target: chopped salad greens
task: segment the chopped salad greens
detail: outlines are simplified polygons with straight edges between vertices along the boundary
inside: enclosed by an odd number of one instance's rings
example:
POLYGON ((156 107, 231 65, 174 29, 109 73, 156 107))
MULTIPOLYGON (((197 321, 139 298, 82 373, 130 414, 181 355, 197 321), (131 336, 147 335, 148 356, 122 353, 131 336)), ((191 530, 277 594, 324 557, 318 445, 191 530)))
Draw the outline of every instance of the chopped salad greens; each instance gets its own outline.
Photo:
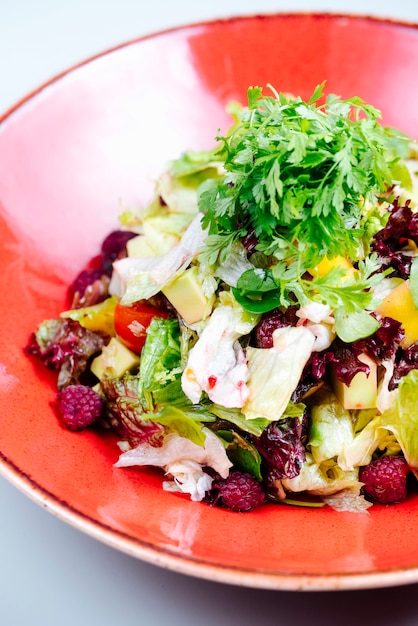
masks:
POLYGON ((112 429, 118 434, 120 454, 116 467, 155 466, 164 472, 163 489, 188 494, 191 499, 243 512, 268 503, 332 507, 337 510, 364 511, 374 502, 391 505, 412 495, 418 474, 418 165, 416 144, 397 130, 380 125, 380 112, 357 97, 347 99, 325 94, 322 83, 307 101, 292 95, 249 87, 247 106, 231 105, 233 124, 212 150, 184 153, 158 177, 152 202, 139 211, 123 210, 119 228, 104 240, 100 256, 76 277, 70 291, 70 304, 58 319, 42 321, 25 349, 58 371, 57 409, 64 424, 75 431, 93 425, 112 429))

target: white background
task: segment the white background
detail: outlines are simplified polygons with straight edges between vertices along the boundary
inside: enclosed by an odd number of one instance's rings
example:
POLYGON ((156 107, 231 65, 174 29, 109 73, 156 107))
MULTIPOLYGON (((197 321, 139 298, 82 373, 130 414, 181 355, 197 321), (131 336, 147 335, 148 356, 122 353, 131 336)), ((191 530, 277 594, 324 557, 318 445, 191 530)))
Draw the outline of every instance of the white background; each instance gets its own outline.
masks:
MULTIPOLYGON (((363 626, 415 626, 418 622, 418 584, 390 589, 320 593, 276 592, 222 585, 188 577, 143 563, 116 551, 83 534, 57 519, 24 496, 4 480, 0 478, 0 624, 7 626, 143 626, 239 626, 256 625, 363 626)), ((414 0, 327 1, 235 0, 53 0, 0 0, 0 113, 5 111, 28 92, 66 68, 105 49, 145 34, 186 23, 233 15, 283 11, 316 10, 369 14, 418 22, 418 3, 414 0)))

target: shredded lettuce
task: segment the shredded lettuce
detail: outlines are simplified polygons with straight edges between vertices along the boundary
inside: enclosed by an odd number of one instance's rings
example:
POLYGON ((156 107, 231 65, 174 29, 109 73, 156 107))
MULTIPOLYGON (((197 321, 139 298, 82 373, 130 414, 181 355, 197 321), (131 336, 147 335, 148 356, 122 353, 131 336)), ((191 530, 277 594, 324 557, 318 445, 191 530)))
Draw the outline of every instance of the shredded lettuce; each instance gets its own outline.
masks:
POLYGON ((349 471, 344 471, 333 461, 321 464, 316 463, 311 455, 307 453, 305 462, 302 467, 299 475, 290 479, 284 479, 281 481, 284 488, 289 491, 296 492, 306 491, 311 494, 323 496, 333 494, 346 489, 354 490, 358 494, 360 491, 361 483, 359 483, 357 470, 349 471))
POLYGON ((337 401, 313 406, 311 412, 311 420, 310 437, 308 442, 312 455, 314 461, 319 464, 334 457, 340 455, 345 446, 353 441, 354 436, 352 420, 349 411, 345 410, 337 401))
POLYGON ((347 442, 342 448, 338 456, 338 463, 342 469, 349 471, 357 467, 367 465, 371 462, 373 454, 377 450, 383 451, 390 448, 391 452, 395 453, 399 452, 399 447, 396 443, 395 437, 383 425, 381 416, 379 414, 354 436, 351 442, 347 442))
POLYGON ((314 335, 304 326, 277 328, 273 334, 273 348, 262 349, 249 347, 246 351, 250 378, 248 383, 249 391, 249 399, 243 407, 242 412, 248 420, 259 418, 264 418, 270 421, 278 420, 283 414, 300 379, 303 370, 311 354, 315 339, 314 335))
POLYGON ((188 413, 184 410, 175 406, 165 405, 159 412, 152 414, 152 420, 164 426, 167 433, 174 432, 180 436, 188 439, 197 445, 204 446, 205 442, 206 436, 199 421, 195 419, 196 415, 192 412, 188 413))
POLYGON ((183 392, 181 385, 181 353, 179 324, 177 319, 166 319, 154 317, 147 331, 147 336, 141 356, 139 372, 136 376, 125 375, 123 382, 107 380, 102 384, 103 390, 108 398, 108 402, 112 402, 112 423, 115 428, 119 424, 125 424, 128 418, 134 429, 141 428, 144 423, 151 421, 164 427, 165 434, 174 432, 200 446, 204 446, 205 438, 202 423, 212 422, 217 418, 203 405, 193 405, 183 392))
POLYGON ((157 196, 161 197, 165 205, 169 207, 170 211, 174 213, 184 213, 195 215, 198 211, 198 189, 205 180, 209 178, 214 179, 219 178, 223 168, 221 163, 211 160, 204 162, 206 157, 213 156, 208 153, 194 153, 195 160, 192 159, 192 153, 186 153, 169 167, 167 171, 158 178, 156 184, 156 190, 157 196), (200 163, 196 160, 199 155, 200 163))
POLYGON ((155 295, 165 286, 186 269, 197 254, 205 238, 206 234, 201 225, 201 214, 195 216, 177 244, 162 256, 139 258, 125 257, 114 262, 112 279, 109 290, 120 295, 122 304, 129 305, 139 300, 148 299, 155 295))
POLYGON ((229 469, 233 465, 228 458, 224 446, 219 438, 207 428, 204 428, 205 441, 203 446, 198 445, 190 440, 175 433, 171 433, 165 437, 161 446, 157 447, 151 445, 147 443, 140 444, 135 448, 126 451, 121 454, 116 464, 116 467, 126 467, 136 465, 149 465, 161 467, 167 470, 170 465, 181 461, 190 460, 200 464, 203 468, 205 466, 213 468, 216 471, 223 477, 227 477, 229 469))

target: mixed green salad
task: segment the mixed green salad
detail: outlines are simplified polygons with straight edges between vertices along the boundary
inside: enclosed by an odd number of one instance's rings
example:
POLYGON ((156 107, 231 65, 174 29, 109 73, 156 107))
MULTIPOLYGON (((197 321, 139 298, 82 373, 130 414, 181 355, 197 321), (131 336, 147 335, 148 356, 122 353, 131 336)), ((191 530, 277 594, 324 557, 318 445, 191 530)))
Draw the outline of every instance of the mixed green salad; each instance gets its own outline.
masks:
POLYGON ((417 144, 395 129, 381 126, 379 111, 358 97, 346 99, 324 93, 324 83, 306 100, 270 89, 268 96, 258 87, 248 89, 248 105, 231 104, 232 125, 211 150, 181 154, 156 180, 153 201, 139 210, 122 209, 119 228, 105 239, 100 253, 72 283, 69 305, 58 319, 43 320, 25 348, 58 372, 57 410, 65 425, 76 431, 88 427, 113 429, 118 434, 120 454, 115 467, 154 466, 162 470, 162 488, 187 495, 192 499, 244 512, 270 502, 363 511, 373 503, 392 504, 411 496, 418 476, 418 277, 417 144))

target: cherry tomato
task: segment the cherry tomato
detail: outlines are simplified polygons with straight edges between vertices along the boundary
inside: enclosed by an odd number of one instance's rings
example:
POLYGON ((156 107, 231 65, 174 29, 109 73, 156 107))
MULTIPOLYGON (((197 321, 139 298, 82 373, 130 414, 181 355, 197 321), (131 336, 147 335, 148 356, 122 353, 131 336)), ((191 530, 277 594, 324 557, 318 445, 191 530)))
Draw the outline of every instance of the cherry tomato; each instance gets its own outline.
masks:
POLYGON ((146 337, 146 330, 154 317, 160 317, 165 318, 169 317, 169 313, 163 309, 141 303, 135 303, 129 306, 118 303, 116 306, 114 319, 115 331, 120 340, 131 350, 137 353, 141 353, 146 337))

